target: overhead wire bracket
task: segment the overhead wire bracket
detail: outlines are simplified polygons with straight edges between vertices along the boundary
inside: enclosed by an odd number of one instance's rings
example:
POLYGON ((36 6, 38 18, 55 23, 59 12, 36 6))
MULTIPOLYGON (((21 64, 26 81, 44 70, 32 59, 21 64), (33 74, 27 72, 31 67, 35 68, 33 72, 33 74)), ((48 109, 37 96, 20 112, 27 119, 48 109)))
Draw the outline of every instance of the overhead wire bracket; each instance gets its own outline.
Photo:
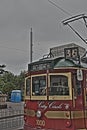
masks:
POLYGON ((82 14, 74 16, 62 21, 63 25, 68 25, 72 31, 74 31, 75 34, 79 36, 79 38, 85 42, 87 45, 87 41, 74 29, 69 23, 73 22, 80 19, 83 19, 84 22, 86 27, 87 27, 87 23, 86 20, 87 16, 85 14, 82 14))

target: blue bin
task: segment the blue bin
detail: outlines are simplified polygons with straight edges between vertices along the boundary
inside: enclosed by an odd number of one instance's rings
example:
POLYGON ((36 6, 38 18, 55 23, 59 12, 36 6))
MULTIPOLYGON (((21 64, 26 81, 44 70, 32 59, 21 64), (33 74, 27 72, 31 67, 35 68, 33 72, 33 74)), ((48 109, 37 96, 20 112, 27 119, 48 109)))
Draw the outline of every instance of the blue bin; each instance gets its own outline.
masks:
POLYGON ((17 102, 21 102, 21 96, 22 98, 21 94, 21 90, 12 90, 11 95, 11 102, 15 102, 16 103, 17 102))

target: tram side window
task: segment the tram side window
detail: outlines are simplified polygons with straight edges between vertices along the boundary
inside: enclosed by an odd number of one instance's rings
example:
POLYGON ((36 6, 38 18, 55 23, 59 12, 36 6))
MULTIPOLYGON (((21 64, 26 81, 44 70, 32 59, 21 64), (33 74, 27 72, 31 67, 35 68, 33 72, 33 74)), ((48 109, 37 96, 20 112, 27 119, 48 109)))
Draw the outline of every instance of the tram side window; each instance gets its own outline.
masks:
POLYGON ((77 80, 76 79, 76 84, 77 94, 80 95, 81 93, 81 82, 77 80))
POLYGON ((69 91, 68 82, 68 77, 67 77, 63 75, 51 75, 50 78, 50 86, 49 90, 50 88, 49 93, 51 95, 69 95, 69 91))
POLYGON ((35 76, 37 77, 33 77, 32 80, 32 95, 46 95, 46 76, 35 76))
POLYGON ((74 84, 75 90, 74 89, 75 96, 82 94, 81 93, 81 81, 78 81, 77 76, 76 74, 75 76, 75 86, 74 84))
POLYGON ((31 82, 29 77, 27 80, 26 78, 26 96, 30 96, 30 86, 31 82))

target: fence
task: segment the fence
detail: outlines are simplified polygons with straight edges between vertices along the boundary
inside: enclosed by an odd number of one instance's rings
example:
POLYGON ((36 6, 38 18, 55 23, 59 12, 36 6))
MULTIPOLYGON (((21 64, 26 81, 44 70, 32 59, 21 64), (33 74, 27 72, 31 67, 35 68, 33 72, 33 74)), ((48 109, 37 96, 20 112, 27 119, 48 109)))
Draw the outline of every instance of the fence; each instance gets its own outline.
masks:
POLYGON ((19 104, 15 104, 12 106, 11 104, 11 107, 6 109, 0 109, 0 130, 16 130, 20 128, 23 128, 24 121, 23 118, 24 112, 23 107, 19 104))

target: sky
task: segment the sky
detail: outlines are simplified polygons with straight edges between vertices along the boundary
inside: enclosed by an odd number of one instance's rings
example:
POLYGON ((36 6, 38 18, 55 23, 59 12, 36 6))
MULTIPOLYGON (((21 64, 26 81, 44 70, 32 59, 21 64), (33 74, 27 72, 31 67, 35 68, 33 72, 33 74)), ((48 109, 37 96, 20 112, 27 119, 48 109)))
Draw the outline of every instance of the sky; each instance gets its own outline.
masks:
MULTIPOLYGON (((78 44, 79 45, 86 47, 86 44, 77 36, 74 33, 68 26, 63 26, 62 21, 70 17, 81 14, 87 14, 87 0, 0 0, 0 65, 5 64, 6 66, 5 70, 6 70, 18 75, 22 71, 27 71, 28 67, 28 63, 30 63, 30 30, 32 27, 33 37, 33 61, 35 61, 43 57, 43 55, 49 53, 50 48, 64 44, 71 43, 73 42, 78 44)), ((87 29, 84 25, 83 21, 76 21, 70 24, 81 34, 81 36, 87 39, 87 29)))

